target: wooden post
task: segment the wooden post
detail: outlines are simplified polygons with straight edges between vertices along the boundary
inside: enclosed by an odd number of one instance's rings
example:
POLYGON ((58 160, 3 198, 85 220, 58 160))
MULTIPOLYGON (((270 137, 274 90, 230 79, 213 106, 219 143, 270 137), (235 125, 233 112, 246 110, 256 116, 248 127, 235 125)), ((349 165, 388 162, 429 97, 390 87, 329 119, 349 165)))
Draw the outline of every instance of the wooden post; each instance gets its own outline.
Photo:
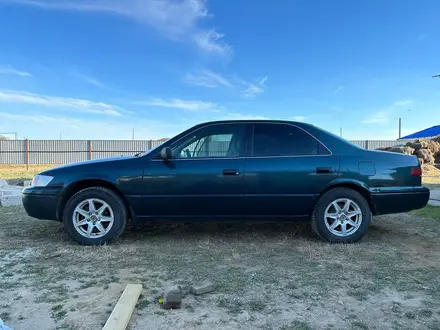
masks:
POLYGON ((25 151, 26 167, 27 172, 29 168, 29 141, 26 137, 25 144, 25 151))
POLYGON ((92 142, 90 139, 88 142, 88 159, 91 160, 92 160, 92 142))

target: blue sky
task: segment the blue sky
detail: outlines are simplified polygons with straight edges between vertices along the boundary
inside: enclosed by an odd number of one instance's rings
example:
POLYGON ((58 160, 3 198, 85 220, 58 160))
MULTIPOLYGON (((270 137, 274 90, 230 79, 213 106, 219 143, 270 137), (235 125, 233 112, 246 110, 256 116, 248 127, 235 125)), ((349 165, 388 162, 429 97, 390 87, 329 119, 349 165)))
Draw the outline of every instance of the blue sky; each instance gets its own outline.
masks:
POLYGON ((0 132, 18 132, 20 137, 37 139, 82 139, 131 139, 133 127, 137 139, 152 139, 171 136, 199 122, 221 119, 262 118, 306 121, 338 134, 341 126, 347 139, 396 139, 398 116, 403 118, 403 135, 440 123, 440 80, 430 76, 440 73, 440 2, 436 0, 416 1, 405 0, 331 1, 175 0, 0 0, 0 132))

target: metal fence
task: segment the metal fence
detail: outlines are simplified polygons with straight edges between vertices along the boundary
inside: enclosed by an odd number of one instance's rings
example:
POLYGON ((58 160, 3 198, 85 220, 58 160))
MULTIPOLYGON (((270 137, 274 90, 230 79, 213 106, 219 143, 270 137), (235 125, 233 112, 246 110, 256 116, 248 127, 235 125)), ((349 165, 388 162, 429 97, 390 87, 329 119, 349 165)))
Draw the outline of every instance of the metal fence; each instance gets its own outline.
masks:
POLYGON ((134 140, 10 140, 0 141, 0 164, 61 164, 112 157, 133 155, 140 152, 152 149, 166 140, 150 140, 146 141, 134 140))
MULTIPOLYGON (((0 164, 60 164, 111 157, 133 155, 139 152, 152 149, 166 140, 150 140, 146 141, 140 140, 10 140, 0 141, 0 164)), ((351 142, 363 148, 371 150, 381 147, 388 147, 400 144, 404 144, 411 140, 356 140, 351 142)))

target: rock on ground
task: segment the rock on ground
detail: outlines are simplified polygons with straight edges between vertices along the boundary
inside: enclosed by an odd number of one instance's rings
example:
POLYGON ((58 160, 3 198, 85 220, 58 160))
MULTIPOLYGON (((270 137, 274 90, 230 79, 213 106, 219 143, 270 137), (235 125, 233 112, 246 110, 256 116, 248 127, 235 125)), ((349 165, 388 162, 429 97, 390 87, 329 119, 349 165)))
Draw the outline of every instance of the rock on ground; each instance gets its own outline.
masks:
POLYGON ((181 287, 172 287, 165 290, 163 296, 163 301, 162 308, 167 309, 173 309, 180 308, 181 306, 183 295, 181 287))
POLYGON ((198 284, 191 287, 191 293, 195 295, 200 295, 211 292, 215 290, 215 287, 213 283, 209 281, 205 281, 203 282, 198 284))

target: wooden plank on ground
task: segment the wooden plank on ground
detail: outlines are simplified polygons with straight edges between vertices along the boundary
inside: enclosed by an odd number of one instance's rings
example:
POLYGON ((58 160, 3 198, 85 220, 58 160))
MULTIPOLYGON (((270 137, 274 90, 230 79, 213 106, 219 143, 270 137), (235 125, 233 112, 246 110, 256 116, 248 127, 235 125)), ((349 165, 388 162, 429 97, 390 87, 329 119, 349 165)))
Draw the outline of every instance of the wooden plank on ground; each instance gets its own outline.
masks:
POLYGON ((134 309, 142 290, 142 284, 128 284, 125 289, 117 303, 102 330, 125 330, 129 322, 134 309))

